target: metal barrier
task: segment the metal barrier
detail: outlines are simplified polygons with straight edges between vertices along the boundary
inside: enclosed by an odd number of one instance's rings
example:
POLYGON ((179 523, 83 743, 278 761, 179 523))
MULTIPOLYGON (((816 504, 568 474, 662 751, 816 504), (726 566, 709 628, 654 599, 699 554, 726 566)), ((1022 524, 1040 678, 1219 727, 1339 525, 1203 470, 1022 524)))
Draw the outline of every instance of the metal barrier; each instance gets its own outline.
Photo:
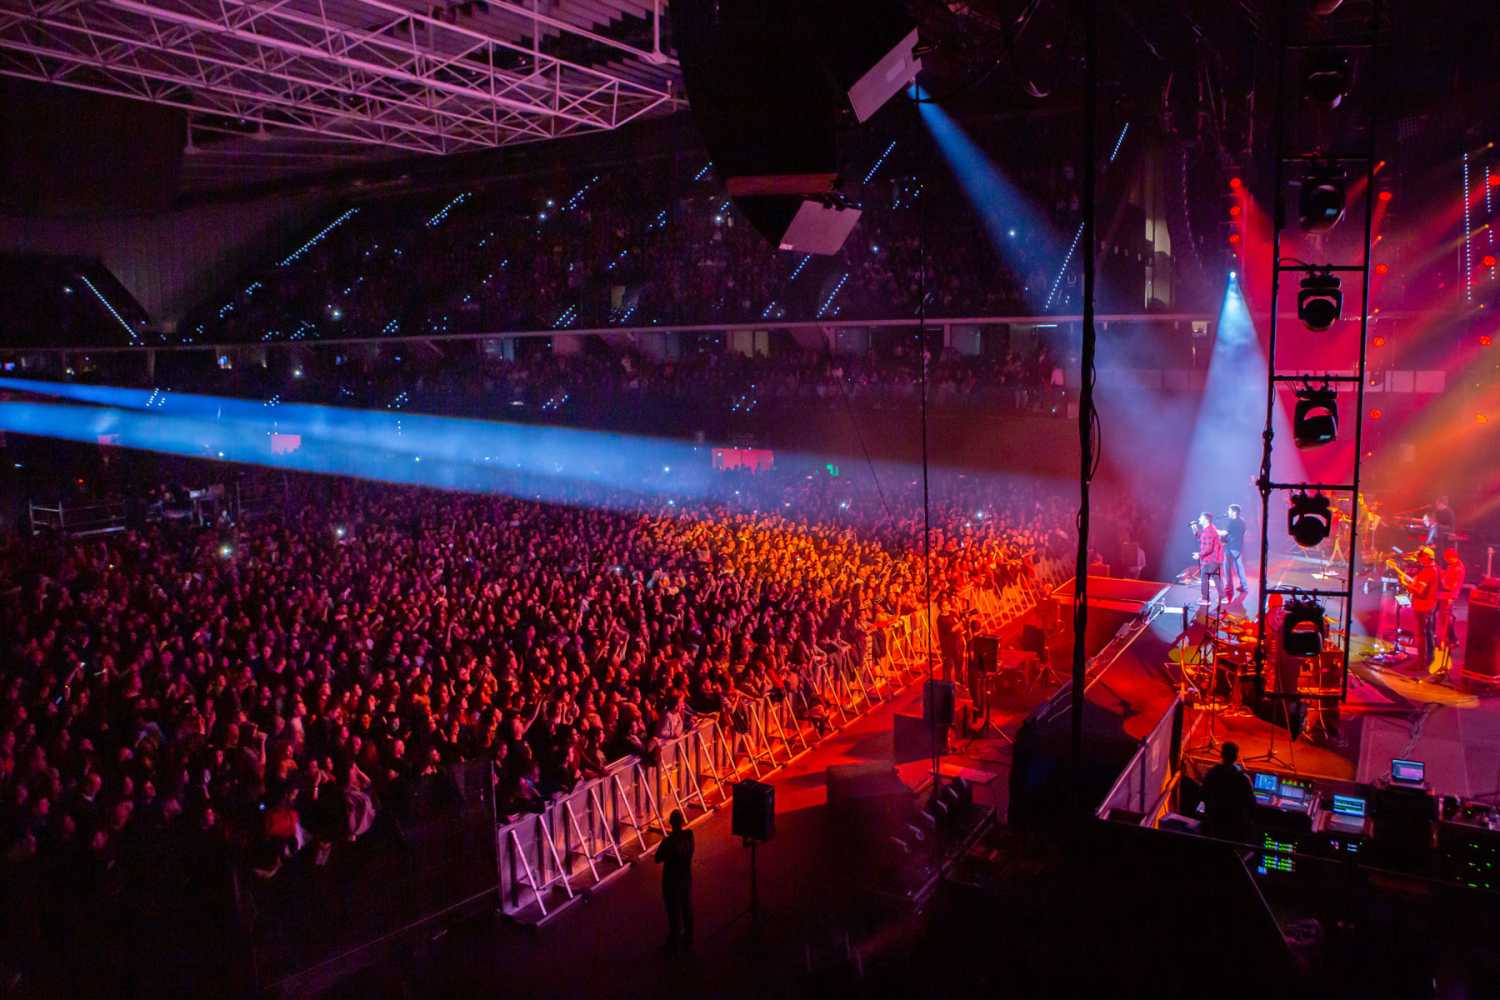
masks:
POLYGON ((1172 705, 1137 749, 1124 770, 1096 810, 1095 815, 1101 819, 1117 819, 1121 816, 1141 816, 1140 825, 1153 825, 1164 808, 1180 769, 1180 746, 1190 738, 1192 732, 1181 734, 1183 706, 1180 697, 1174 699, 1172 705))
MULTIPOLYGON (((861 654, 853 646, 824 651, 798 675, 798 683, 783 693, 744 700, 711 717, 704 717, 688 732, 659 746, 653 762, 634 757, 615 762, 604 776, 584 781, 537 813, 520 817, 497 827, 499 899, 504 912, 518 920, 539 922, 549 919, 586 891, 611 880, 654 847, 667 832, 666 816, 678 809, 692 826, 731 800, 732 784, 746 777, 763 778, 796 760, 829 734, 889 700, 927 672, 928 612, 919 609, 891 623, 881 654, 867 641, 861 654)), ((999 592, 975 591, 968 596, 990 610, 988 627, 1000 628, 1024 616, 1068 570, 1060 560, 1040 563, 1034 580, 1016 581, 999 592)))
POLYGON ((47 530, 78 537, 117 532, 124 529, 126 522, 125 504, 122 500, 88 504, 69 504, 59 501, 51 506, 29 502, 28 509, 31 530, 34 535, 47 530))

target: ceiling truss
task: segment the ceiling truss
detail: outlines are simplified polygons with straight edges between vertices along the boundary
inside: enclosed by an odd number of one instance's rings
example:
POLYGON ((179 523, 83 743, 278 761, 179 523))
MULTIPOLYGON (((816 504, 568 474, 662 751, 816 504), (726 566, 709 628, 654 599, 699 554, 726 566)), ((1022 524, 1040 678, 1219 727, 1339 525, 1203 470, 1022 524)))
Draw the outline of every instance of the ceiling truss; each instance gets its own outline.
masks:
POLYGON ((0 74, 186 109, 205 123, 234 124, 422 153, 441 154, 611 129, 646 115, 677 109, 674 62, 659 50, 661 1, 644 9, 657 43, 647 50, 541 12, 557 5, 494 3, 503 20, 467 23, 423 2, 419 8, 391 0, 0 0, 0 74), (571 33, 609 58, 589 66, 548 53, 571 33))

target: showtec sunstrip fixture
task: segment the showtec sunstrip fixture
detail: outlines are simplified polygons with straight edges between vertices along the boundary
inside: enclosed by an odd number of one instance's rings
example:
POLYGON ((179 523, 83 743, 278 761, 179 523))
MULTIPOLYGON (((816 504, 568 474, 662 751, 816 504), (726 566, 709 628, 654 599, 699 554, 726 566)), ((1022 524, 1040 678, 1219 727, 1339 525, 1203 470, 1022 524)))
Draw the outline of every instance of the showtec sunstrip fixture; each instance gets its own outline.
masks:
POLYGON ((1328 330, 1340 317, 1343 299, 1340 279, 1329 271, 1311 273, 1301 281, 1297 299, 1297 315, 1310 331, 1319 332, 1328 330))
POLYGON ((1288 514, 1288 533, 1303 549, 1317 546, 1329 537, 1332 527, 1332 510, 1330 498, 1323 494, 1311 494, 1300 492, 1293 496, 1288 514))

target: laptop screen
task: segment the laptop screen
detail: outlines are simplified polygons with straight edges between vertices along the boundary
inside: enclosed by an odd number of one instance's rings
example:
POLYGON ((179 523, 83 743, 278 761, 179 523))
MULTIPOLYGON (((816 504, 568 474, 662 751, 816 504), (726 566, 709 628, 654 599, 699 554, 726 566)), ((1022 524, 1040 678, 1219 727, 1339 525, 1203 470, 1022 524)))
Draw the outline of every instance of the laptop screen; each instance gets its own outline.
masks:
POLYGON ((1422 784, 1425 779, 1425 766, 1423 762, 1399 759, 1393 759, 1391 765, 1391 778, 1393 782, 1408 784, 1422 784))
POLYGON ((1277 777, 1274 773, 1262 772, 1252 772, 1253 791, 1275 794, 1278 787, 1277 777))
POLYGON ((1336 794, 1333 796, 1332 811, 1339 815, 1358 818, 1363 818, 1366 813, 1366 800, 1360 797, 1336 794))

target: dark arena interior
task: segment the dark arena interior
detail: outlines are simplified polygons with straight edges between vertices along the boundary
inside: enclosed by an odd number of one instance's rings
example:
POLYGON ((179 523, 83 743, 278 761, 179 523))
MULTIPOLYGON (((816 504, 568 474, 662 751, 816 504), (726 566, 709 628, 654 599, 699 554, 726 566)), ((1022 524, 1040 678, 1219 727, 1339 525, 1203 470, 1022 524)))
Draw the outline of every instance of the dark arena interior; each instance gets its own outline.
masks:
POLYGON ((1500 20, 1490 3, 1396 0, 0 0, 0 998, 161 997, 1500 997, 1500 272, 1500 20))

